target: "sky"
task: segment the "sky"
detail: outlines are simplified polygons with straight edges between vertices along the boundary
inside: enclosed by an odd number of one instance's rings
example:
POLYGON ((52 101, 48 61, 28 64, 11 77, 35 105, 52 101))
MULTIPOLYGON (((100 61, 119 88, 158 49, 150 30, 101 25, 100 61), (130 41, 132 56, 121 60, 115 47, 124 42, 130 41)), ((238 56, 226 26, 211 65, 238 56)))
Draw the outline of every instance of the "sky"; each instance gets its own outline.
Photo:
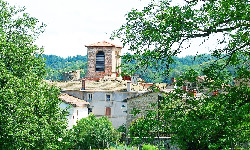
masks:
POLYGON ((115 44, 122 45, 119 40, 112 41, 109 39, 112 32, 120 27, 126 21, 125 14, 129 12, 132 8, 141 9, 146 6, 151 0, 69 0, 7 0, 8 3, 13 6, 21 7, 25 6, 27 13, 36 18, 41 22, 45 23, 47 26, 44 33, 41 34, 35 44, 36 44, 40 47, 44 47, 44 54, 51 54, 64 57, 70 56, 81 55, 87 55, 87 48, 84 46, 90 44, 97 42, 104 41, 104 40, 115 44))
MULTIPOLYGON (((107 41, 115 44, 122 45, 122 43, 117 39, 113 41, 110 40, 111 33, 123 25, 126 21, 125 14, 129 12, 132 8, 143 9, 151 0, 69 0, 7 0, 8 3, 13 6, 21 7, 25 6, 27 13, 36 18, 47 25, 45 32, 40 35, 35 44, 44 48, 44 54, 50 54, 64 57, 80 55, 87 55, 87 49, 85 45, 103 41, 107 41)), ((207 53, 211 47, 211 44, 213 49, 216 45, 215 41, 209 41, 201 47, 200 44, 203 40, 196 39, 191 42, 190 48, 182 52, 179 56, 183 57, 187 55, 194 55, 197 53, 207 53)), ((122 50, 122 54, 129 52, 125 46, 122 50)))

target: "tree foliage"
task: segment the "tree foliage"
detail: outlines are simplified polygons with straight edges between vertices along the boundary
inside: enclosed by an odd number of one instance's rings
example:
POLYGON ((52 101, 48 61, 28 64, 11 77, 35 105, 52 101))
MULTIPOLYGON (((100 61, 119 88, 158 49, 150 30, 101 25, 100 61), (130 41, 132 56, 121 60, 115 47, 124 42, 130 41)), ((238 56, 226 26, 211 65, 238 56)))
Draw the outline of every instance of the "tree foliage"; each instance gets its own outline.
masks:
POLYGON ((70 143, 73 143, 73 147, 81 149, 90 149, 90 147, 96 149, 101 149, 106 148, 112 143, 117 143, 120 137, 120 133, 113 127, 112 128, 112 123, 109 121, 107 117, 96 118, 94 115, 90 114, 87 118, 82 118, 82 119, 78 121, 76 126, 74 126, 68 139, 69 139, 70 143))
POLYGON ((42 50, 33 44, 35 40, 43 30, 44 26, 43 24, 39 25, 39 21, 35 18, 29 16, 29 14, 23 13, 24 9, 22 8, 18 9, 10 6, 4 1, 0 1, 0 7, 1 11, 0 16, 0 132, 0 149, 60 149, 62 148, 58 139, 62 137, 67 126, 64 114, 59 107, 59 103, 61 102, 58 97, 60 91, 54 87, 50 87, 42 81, 45 73, 45 66, 41 54, 42 50))
POLYGON ((131 139, 132 143, 133 144, 137 145, 138 144, 145 143, 149 143, 155 139, 158 135, 158 131, 161 130, 158 128, 161 123, 160 123, 158 118, 157 117, 157 112, 149 111, 148 111, 145 116, 142 117, 137 119, 132 122, 128 129, 128 133, 127 133, 131 139))
POLYGON ((185 42, 189 43, 189 40, 201 38, 205 41, 211 37, 215 37, 217 41, 217 47, 209 52, 217 59, 208 63, 205 67, 200 69, 201 73, 205 76, 205 80, 201 82, 197 80, 198 72, 191 68, 179 75, 176 84, 178 88, 173 92, 167 93, 160 109, 162 121, 165 122, 165 128, 172 136, 172 142, 176 143, 183 149, 233 149, 237 147, 243 147, 244 143, 250 142, 250 134, 249 130, 250 126, 250 101, 249 97, 250 91, 249 87, 250 77, 250 63, 249 59, 250 55, 249 45, 250 41, 250 16, 250 6, 248 0, 206 0, 202 1, 194 0, 187 0, 183 1, 183 5, 173 5, 169 0, 162 0, 156 2, 152 1, 149 5, 142 10, 133 10, 127 14, 127 23, 122 26, 119 30, 115 31, 114 35, 123 41, 135 55, 131 56, 125 56, 126 61, 130 61, 138 58, 138 67, 143 66, 159 66, 159 64, 165 64, 168 76, 171 71, 171 64, 175 61, 174 58, 178 54, 186 50, 183 44, 185 42), (198 86, 202 94, 199 96, 195 96, 186 91, 182 90, 182 86, 186 86, 187 82, 194 83, 198 86), (229 71, 233 69, 233 73, 229 71), (178 46, 172 46, 177 44, 178 46))
POLYGON ((46 80, 63 80, 63 73, 65 72, 78 70, 82 71, 80 73, 80 77, 84 77, 85 74, 87 70, 87 56, 83 56, 79 55, 71 57, 64 58, 54 55, 43 55, 43 56, 45 59, 45 66, 47 73, 45 77, 46 80))
MULTIPOLYGON (((192 68, 198 72, 198 75, 202 76, 203 75, 201 70, 207 66, 211 61, 213 61, 217 60, 216 58, 208 54, 204 54, 197 56, 191 56, 191 55, 183 57, 173 57, 174 63, 170 64, 169 68, 164 67, 167 65, 167 61, 164 61, 156 66, 155 65, 145 66, 138 66, 138 63, 140 63, 140 61, 138 61, 138 57, 142 57, 139 55, 133 54, 136 55, 135 59, 127 61, 127 56, 124 56, 123 62, 121 66, 122 67, 122 71, 128 73, 126 74, 135 75, 139 75, 145 82, 152 83, 171 83, 171 78, 173 78, 179 75, 192 68), (166 76, 166 72, 168 72, 168 76, 166 76)), ((228 68, 227 66, 227 70, 229 70, 234 76, 234 69, 228 68)), ((131 57, 131 54, 129 54, 128 57, 131 57)))
MULTIPOLYGON (((192 68, 198 71, 200 76, 201 74, 202 76, 200 69, 205 66, 211 61, 217 60, 216 59, 216 58, 208 54, 202 54, 204 55, 196 56, 186 56, 181 58, 179 57, 174 57, 174 63, 169 66, 173 69, 169 75, 170 76, 166 78, 165 74, 163 73, 167 71, 167 68, 164 67, 166 63, 160 64, 159 68, 156 68, 153 66, 147 68, 145 67, 137 67, 138 60, 133 60, 129 62, 126 62, 126 58, 122 60, 122 71, 128 73, 126 74, 138 75, 147 82, 156 83, 166 82, 170 83, 172 77, 174 77, 181 74, 185 71, 190 68, 192 68), (139 69, 134 69, 137 68, 139 69)), ((87 56, 83 56, 79 55, 71 57, 64 58, 54 55, 42 55, 45 59, 45 66, 47 73, 45 77, 46 80, 62 80, 63 78, 63 72, 65 72, 77 70, 81 70, 81 77, 85 77, 84 76, 87 70, 87 56)), ((229 70, 233 73, 234 71, 233 69, 229 70)))
MULTIPOLYGON (((172 58, 182 51, 182 46, 183 42, 195 38, 209 38, 210 35, 217 33, 222 33, 224 38, 217 42, 219 45, 225 42, 228 42, 225 48, 213 50, 212 54, 218 57, 228 57, 229 61, 236 58, 235 54, 240 50, 243 53, 248 54, 249 42, 249 2, 246 0, 241 1, 239 0, 227 0, 211 1, 207 0, 203 1, 194 0, 190 0, 185 1, 183 6, 172 6, 168 0, 164 0, 151 3, 141 11, 135 9, 127 14, 127 23, 114 33, 114 36, 120 38, 125 45, 129 45, 129 50, 134 51, 137 55, 141 55, 144 57, 139 57, 139 60, 143 60, 140 65, 150 65, 152 60, 161 62, 163 58, 168 58, 163 61, 167 61, 166 68, 175 61, 172 58), (177 48, 171 47, 175 44, 179 44, 177 48)), ((135 58, 136 56, 126 59, 135 58)))

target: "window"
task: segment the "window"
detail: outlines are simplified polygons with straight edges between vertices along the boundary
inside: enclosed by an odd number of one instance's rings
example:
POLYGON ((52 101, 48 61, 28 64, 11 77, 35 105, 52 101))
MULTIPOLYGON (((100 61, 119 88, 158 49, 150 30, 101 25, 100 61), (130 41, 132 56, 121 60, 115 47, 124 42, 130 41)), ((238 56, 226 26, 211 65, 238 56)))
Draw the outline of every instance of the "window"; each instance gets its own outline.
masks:
POLYGON ((104 72, 105 70, 105 56, 103 51, 99 51, 96 55, 96 72, 104 72))
POLYGON ((88 114, 92 113, 92 108, 88 108, 88 114))
POLYGON ((110 94, 106 94, 106 101, 111 101, 111 95, 110 94))
POLYGON ((93 94, 92 93, 88 93, 87 96, 87 101, 90 102, 93 100, 93 94))
POLYGON ((110 107, 106 107, 105 116, 111 116, 111 108, 110 107))

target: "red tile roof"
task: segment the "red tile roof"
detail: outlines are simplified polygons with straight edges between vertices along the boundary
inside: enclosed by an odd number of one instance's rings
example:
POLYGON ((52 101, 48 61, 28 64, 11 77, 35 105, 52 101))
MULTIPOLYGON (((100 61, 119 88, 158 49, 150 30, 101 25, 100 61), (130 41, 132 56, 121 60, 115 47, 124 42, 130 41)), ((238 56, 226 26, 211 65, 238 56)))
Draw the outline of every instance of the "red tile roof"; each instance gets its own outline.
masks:
POLYGON ((77 98, 73 96, 68 95, 70 94, 63 93, 59 96, 59 100, 60 99, 66 103, 69 104, 73 105, 75 107, 87 107, 88 104, 89 106, 89 102, 87 102, 78 98, 77 98))
POLYGON ((92 43, 94 44, 84 45, 87 47, 97 47, 101 46, 112 47, 122 48, 122 46, 116 45, 109 42, 103 41, 102 42, 92 43))

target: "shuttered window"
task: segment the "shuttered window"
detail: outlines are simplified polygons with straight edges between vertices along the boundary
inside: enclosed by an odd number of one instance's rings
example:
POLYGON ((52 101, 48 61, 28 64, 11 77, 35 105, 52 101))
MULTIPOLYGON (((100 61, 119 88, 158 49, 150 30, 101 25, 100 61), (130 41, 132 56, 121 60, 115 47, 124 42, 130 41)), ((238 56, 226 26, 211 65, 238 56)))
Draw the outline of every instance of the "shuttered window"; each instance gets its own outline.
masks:
POLYGON ((111 116, 111 108, 110 107, 106 107, 105 116, 111 116))
POLYGON ((99 51, 96 55, 96 72, 101 72, 105 71, 105 56, 103 51, 99 51))
POLYGON ((92 93, 88 93, 87 96, 87 102, 92 102, 93 98, 93 94, 92 93))

